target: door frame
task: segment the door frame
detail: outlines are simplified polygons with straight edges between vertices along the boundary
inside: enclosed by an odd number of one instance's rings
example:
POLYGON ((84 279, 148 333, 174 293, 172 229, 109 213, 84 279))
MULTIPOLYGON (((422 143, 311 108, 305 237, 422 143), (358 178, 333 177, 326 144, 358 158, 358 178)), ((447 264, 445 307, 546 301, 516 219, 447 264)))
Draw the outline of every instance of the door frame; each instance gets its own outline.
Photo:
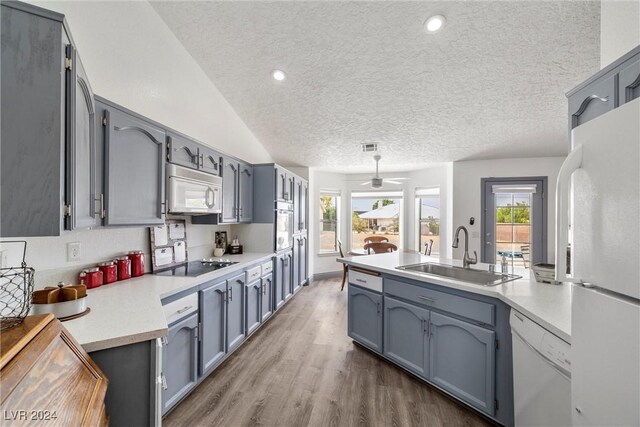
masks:
MULTIPOLYGON (((487 210, 486 201, 486 183, 499 183, 508 182, 517 184, 534 183, 534 181, 542 181, 542 239, 542 262, 548 262, 548 183, 548 176, 527 176, 525 177, 495 177, 481 178, 481 255, 481 260, 483 263, 490 262, 487 258, 486 243, 486 214, 487 210)), ((530 264, 534 265, 533 256, 533 252, 530 255, 530 264)))

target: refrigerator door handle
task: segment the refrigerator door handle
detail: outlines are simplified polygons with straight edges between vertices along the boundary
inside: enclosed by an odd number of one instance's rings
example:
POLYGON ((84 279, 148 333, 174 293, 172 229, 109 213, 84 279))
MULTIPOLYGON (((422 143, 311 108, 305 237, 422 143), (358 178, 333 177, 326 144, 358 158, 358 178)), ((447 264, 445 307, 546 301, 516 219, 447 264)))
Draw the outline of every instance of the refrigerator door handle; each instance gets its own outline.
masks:
POLYGON ((569 210, 570 186, 572 173, 581 167, 583 158, 582 144, 573 149, 569 154, 560 169, 557 180, 556 191, 556 245, 555 280, 561 282, 576 282, 576 280, 567 277, 566 272, 567 268, 566 261, 567 260, 566 253, 568 245, 568 236, 569 220, 568 216, 569 210))

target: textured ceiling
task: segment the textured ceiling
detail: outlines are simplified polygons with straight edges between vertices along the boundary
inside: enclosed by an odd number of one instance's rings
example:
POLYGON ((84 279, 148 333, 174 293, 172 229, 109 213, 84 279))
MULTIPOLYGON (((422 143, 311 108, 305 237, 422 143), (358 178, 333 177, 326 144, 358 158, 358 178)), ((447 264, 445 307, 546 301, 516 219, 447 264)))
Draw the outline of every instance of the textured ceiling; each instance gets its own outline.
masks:
POLYGON ((360 143, 373 142, 380 143, 381 170, 409 170, 448 161, 489 158, 552 156, 567 154, 567 104, 564 92, 599 70, 600 2, 558 1, 526 2, 180 2, 155 2, 151 4, 278 163, 345 171, 370 171, 375 166, 370 153, 361 153, 360 143), (421 27, 426 18, 439 12, 447 17, 447 26, 437 34, 425 34, 421 27), (274 69, 283 69, 289 78, 278 84, 269 74, 274 69))

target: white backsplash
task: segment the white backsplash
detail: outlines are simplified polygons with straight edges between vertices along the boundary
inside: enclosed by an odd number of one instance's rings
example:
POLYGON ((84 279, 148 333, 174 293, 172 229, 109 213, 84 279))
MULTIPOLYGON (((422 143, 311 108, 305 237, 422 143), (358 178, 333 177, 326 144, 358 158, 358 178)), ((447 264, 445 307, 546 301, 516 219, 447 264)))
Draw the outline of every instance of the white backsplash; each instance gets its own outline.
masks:
MULTIPOLYGON (((40 288, 60 282, 76 282, 78 273, 85 268, 93 266, 102 261, 111 260, 132 250, 143 250, 145 257, 145 265, 146 271, 150 271, 151 263, 148 227, 134 227, 130 228, 102 229, 67 232, 58 237, 38 237, 7 239, 2 240, 27 240, 26 263, 36 270, 35 279, 35 287, 40 288), (67 245, 71 242, 79 242, 81 246, 81 258, 73 261, 67 261, 67 245)), ((230 226, 202 225, 193 225, 187 219, 187 247, 189 259, 193 260, 212 256, 214 235, 215 231, 226 231, 230 235, 230 226)), ((16 266, 20 264, 22 249, 20 245, 5 244, 0 247, 6 254, 4 261, 5 265, 16 266)))

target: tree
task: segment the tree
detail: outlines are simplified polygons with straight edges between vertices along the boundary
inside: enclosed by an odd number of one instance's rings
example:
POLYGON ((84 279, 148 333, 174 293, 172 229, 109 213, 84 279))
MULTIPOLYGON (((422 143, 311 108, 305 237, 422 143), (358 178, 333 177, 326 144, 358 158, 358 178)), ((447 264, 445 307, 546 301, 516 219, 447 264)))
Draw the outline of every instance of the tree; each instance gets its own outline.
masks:
POLYGON ((394 204, 394 201, 393 201, 389 199, 383 199, 375 202, 372 207, 372 210, 378 209, 378 207, 383 207, 389 205, 394 204), (382 205, 380 206, 380 202, 382 202, 382 205))
POLYGON ((353 231, 360 233, 366 231, 368 227, 368 223, 366 219, 364 219, 360 218, 357 212, 353 211, 352 216, 352 227, 353 231))
POLYGON ((506 207, 498 208, 496 211, 496 223, 511 224, 511 223, 518 224, 526 224, 530 223, 530 207, 526 203, 522 202, 517 202, 515 206, 510 205, 506 207), (512 219, 512 209, 513 211, 513 222, 512 219))

